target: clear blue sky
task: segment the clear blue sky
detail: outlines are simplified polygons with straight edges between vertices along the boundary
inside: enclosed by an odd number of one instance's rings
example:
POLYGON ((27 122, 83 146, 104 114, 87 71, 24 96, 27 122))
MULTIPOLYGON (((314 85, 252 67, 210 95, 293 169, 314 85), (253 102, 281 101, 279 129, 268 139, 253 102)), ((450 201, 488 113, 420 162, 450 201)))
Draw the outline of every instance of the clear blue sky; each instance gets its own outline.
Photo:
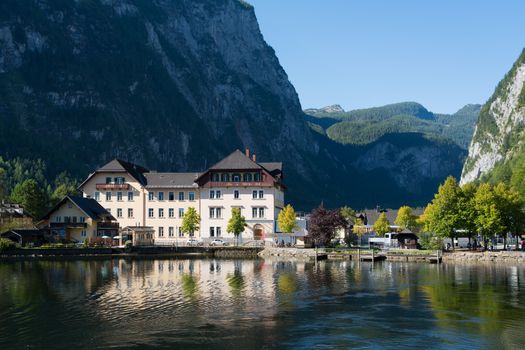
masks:
POLYGON ((286 0, 248 0, 254 7, 265 40, 274 48, 281 63, 298 92, 303 108, 318 107, 337 103, 348 109, 368 107, 403 101, 417 101, 434 112, 452 113, 467 103, 485 103, 525 46, 525 0, 286 0))

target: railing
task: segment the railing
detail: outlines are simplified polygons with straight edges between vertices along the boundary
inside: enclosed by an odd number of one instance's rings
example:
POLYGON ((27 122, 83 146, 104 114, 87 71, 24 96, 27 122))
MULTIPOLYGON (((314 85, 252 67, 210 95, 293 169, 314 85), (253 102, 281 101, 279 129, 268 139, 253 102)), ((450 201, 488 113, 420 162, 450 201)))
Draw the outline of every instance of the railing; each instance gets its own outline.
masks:
POLYGON ((85 228, 87 227, 87 223, 73 222, 65 222, 63 223, 50 223, 50 228, 85 228))
POLYGON ((272 185, 271 183, 259 182, 246 182, 242 181, 238 182, 231 182, 233 181, 223 182, 212 181, 208 183, 210 187, 271 187, 272 185))
POLYGON ((99 223, 97 227, 99 229, 118 229, 119 227, 119 223, 99 223))
POLYGON ((129 184, 96 184, 96 189, 99 190, 128 190, 129 188, 129 184))

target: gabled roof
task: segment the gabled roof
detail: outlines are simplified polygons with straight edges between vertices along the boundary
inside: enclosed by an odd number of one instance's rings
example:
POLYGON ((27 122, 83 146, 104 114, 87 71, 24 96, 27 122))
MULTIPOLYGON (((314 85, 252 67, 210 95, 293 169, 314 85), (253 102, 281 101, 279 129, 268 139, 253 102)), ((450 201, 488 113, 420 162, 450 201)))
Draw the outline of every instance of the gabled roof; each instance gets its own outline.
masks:
POLYGON ((16 234, 23 237, 32 236, 40 236, 44 234, 44 232, 38 229, 11 229, 0 234, 0 236, 5 236, 11 234, 16 234))
POLYGON ((99 173, 109 172, 120 173, 128 173, 140 183, 140 184, 145 185, 146 181, 144 174, 150 171, 148 169, 136 164, 132 163, 119 159, 114 159, 98 169, 93 173, 89 175, 87 179, 79 185, 79 189, 96 174, 99 173))
POLYGON ((147 182, 146 188, 166 188, 173 187, 177 188, 188 187, 196 187, 195 180, 201 175, 198 173, 157 173, 151 172, 144 174, 147 182))
POLYGON ((244 153, 237 149, 225 158, 220 161, 211 167, 210 166, 210 170, 242 170, 257 169, 261 169, 261 166, 248 157, 244 153))
POLYGON ((69 200, 79 208, 83 212, 93 220, 108 219, 113 221, 117 220, 113 216, 94 199, 75 196, 66 196, 45 215, 42 219, 48 219, 51 215, 55 211, 66 202, 69 200))

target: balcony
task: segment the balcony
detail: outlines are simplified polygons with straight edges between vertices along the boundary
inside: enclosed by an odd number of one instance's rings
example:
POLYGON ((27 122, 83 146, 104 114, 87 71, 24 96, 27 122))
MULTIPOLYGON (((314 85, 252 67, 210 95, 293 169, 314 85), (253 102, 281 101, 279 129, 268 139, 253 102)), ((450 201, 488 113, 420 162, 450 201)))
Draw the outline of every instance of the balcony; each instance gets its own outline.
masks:
POLYGON ((117 222, 99 222, 97 226, 98 229, 106 230, 113 229, 119 229, 119 223, 117 222))
POLYGON ((87 227, 87 223, 73 222, 66 222, 64 223, 50 223, 50 228, 60 229, 61 228, 85 228, 87 227))
POLYGON ((96 189, 99 190, 128 190, 130 186, 128 185, 130 184, 107 184, 103 183, 105 184, 96 184, 96 189))
POLYGON ((234 182, 230 181, 226 182, 220 182, 213 181, 209 182, 209 187, 272 187, 272 184, 267 183, 263 182, 242 182, 244 181, 238 182, 234 182))

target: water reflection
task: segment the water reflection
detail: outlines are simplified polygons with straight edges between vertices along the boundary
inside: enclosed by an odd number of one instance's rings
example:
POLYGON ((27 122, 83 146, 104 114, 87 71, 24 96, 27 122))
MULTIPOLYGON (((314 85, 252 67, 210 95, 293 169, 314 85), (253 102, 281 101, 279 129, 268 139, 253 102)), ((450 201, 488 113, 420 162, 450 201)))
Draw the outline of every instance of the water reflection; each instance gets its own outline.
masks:
POLYGON ((178 259, 116 259, 110 260, 0 262, 0 349, 21 348, 132 348, 306 348, 323 347, 344 349, 358 347, 411 348, 525 348, 521 328, 525 320, 524 270, 517 267, 405 264, 400 263, 358 264, 345 261, 323 262, 317 265, 301 262, 250 260, 178 259))

